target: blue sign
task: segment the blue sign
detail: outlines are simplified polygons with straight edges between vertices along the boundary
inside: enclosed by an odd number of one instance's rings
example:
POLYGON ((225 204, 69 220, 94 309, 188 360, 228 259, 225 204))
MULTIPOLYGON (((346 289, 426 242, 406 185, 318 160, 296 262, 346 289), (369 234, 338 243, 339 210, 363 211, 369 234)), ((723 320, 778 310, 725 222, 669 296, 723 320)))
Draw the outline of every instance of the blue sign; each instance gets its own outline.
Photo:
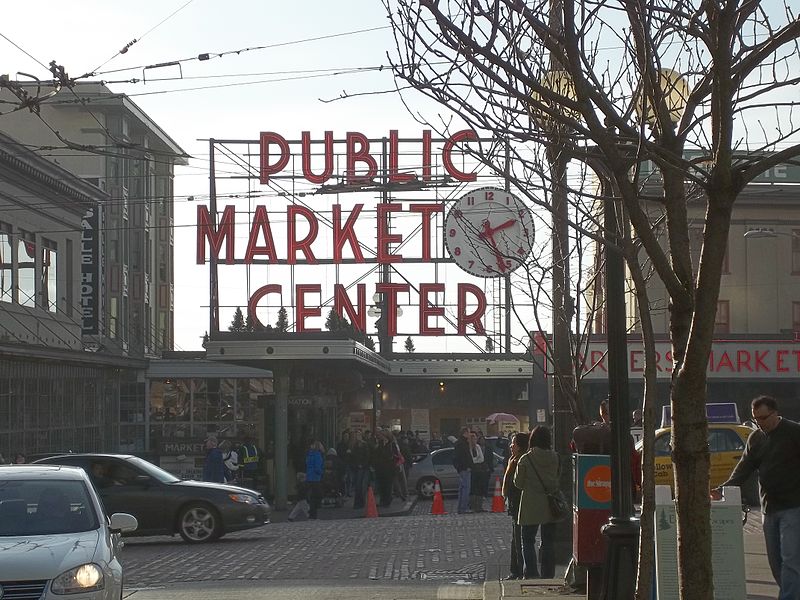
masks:
MULTIPOLYGON (((734 403, 708 403, 706 406, 706 415, 709 423, 732 423, 737 424, 741 423, 738 412, 738 406, 734 403)), ((667 405, 662 408, 662 418, 661 427, 671 427, 671 413, 670 406, 667 405)))

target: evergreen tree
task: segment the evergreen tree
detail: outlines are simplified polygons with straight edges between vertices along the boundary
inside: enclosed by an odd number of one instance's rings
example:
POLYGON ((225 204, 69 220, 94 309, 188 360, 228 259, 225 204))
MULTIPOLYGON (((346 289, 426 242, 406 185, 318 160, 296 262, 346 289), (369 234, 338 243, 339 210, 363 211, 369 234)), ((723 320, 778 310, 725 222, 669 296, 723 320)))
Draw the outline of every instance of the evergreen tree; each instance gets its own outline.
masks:
POLYGON ((374 351, 375 351, 375 345, 374 341, 370 336, 366 335, 364 335, 363 343, 369 350, 374 351))
POLYGON ((283 333, 288 332, 289 326, 288 319, 288 315, 286 309, 282 306, 279 310, 278 315, 278 319, 274 328, 279 332, 283 333))
POLYGON ((202 339, 202 346, 204 349, 208 347, 207 346, 209 341, 209 335, 207 331, 206 331, 202 339))
POLYGON ((245 331, 251 332, 255 330, 255 327, 251 315, 248 313, 245 319, 245 331))
POLYGON ((241 332, 246 331, 246 328, 244 316, 240 307, 237 307, 231 324, 228 329, 229 331, 234 332, 241 332))
POLYGON ((494 350, 494 342, 491 337, 487 337, 485 341, 485 348, 487 352, 493 352, 494 350))
POLYGON ((334 308, 331 308, 327 316, 325 326, 328 331, 335 332, 347 330, 347 325, 349 325, 346 319, 344 319, 336 312, 334 308))
POLYGON ((408 336, 405 341, 404 346, 406 352, 409 353, 413 353, 415 350, 415 346, 413 341, 411 337, 409 336, 408 336))

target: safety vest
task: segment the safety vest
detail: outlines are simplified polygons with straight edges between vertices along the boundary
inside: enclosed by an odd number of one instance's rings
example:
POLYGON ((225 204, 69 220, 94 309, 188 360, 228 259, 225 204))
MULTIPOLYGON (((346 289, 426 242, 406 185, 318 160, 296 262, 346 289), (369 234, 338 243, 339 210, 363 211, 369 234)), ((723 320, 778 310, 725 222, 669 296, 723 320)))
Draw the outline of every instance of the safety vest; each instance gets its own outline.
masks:
POLYGON ((241 457, 241 463, 245 471, 251 471, 256 470, 258 461, 258 451, 255 445, 243 445, 242 448, 243 457, 241 457))

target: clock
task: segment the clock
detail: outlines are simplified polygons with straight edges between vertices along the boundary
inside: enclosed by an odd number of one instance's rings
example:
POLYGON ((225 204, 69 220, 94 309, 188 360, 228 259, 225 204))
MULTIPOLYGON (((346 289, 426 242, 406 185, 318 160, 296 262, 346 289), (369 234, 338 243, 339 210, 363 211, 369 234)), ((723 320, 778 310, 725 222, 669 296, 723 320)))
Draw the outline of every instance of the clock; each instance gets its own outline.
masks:
POLYGON ((530 253, 533 242, 534 228, 532 215, 528 207, 512 194, 500 188, 487 187, 474 190, 457 200, 448 213, 445 222, 445 244, 454 262, 467 272, 475 276, 489 278, 505 276, 517 269, 524 263, 530 253))

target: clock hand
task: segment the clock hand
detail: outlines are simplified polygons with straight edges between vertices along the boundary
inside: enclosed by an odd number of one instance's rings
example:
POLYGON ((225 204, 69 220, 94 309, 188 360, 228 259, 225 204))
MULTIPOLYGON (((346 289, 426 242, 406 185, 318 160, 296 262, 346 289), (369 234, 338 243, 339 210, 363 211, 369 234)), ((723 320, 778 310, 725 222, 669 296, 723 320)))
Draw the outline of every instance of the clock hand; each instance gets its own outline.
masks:
POLYGON ((480 237, 485 239, 488 237, 492 237, 494 233, 500 231, 509 227, 513 226, 517 221, 516 219, 510 219, 501 224, 494 228, 490 227, 488 219, 483 222, 483 230, 480 235, 480 237))
POLYGON ((502 259, 501 253, 499 251, 493 235, 495 231, 509 226, 515 222, 514 220, 510 220, 497 228, 491 228, 488 218, 482 222, 483 230, 478 237, 488 241, 493 250, 500 273, 504 273, 506 269, 506 266, 502 259))

